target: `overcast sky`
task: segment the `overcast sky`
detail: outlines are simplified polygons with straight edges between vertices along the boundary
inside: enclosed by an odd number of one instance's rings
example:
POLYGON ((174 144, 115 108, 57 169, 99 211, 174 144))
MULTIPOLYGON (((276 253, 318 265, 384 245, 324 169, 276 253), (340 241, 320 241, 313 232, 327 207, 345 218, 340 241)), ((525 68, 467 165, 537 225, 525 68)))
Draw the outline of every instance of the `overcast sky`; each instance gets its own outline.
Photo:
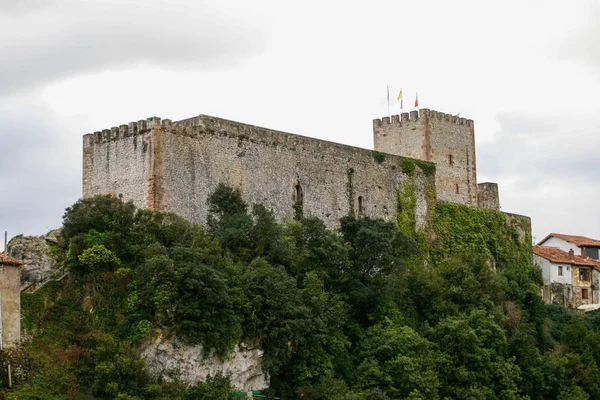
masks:
POLYGON ((41 234, 60 225, 64 209, 81 197, 82 134, 154 116, 176 120, 203 114, 372 149, 372 119, 387 115, 386 84, 390 84, 393 113, 397 113, 396 93, 402 88, 408 106, 418 90, 420 106, 475 120, 478 182, 499 182, 501 210, 531 216, 534 238, 541 240, 549 231, 600 238, 600 155, 600 2, 592 0, 560 1, 376 1, 242 1, 0 0, 0 230, 14 234, 41 234))

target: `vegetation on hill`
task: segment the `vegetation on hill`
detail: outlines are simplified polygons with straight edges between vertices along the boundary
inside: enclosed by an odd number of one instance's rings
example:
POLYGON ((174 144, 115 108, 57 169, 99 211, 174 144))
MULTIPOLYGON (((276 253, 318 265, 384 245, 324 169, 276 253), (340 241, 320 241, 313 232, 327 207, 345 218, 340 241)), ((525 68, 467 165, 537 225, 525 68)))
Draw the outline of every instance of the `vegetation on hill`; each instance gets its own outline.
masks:
POLYGON ((25 353, 0 355, 0 363, 13 356, 18 386, 9 399, 225 399, 232 390, 227 377, 216 377, 192 387, 176 380, 159 380, 149 375, 135 348, 140 341, 159 330, 189 343, 201 343, 225 358, 240 340, 261 345, 272 388, 266 394, 284 399, 412 399, 576 399, 600 398, 600 317, 575 314, 559 307, 544 305, 539 294, 540 272, 531 265, 530 237, 521 242, 518 231, 508 226, 502 213, 445 203, 438 204, 433 217, 434 232, 416 232, 405 216, 399 215, 398 223, 349 216, 341 219, 339 231, 327 230, 323 222, 312 217, 278 224, 270 211, 260 205, 247 205, 236 190, 221 185, 209 200, 211 215, 205 228, 193 225, 173 214, 134 209, 133 205, 108 196, 80 200, 65 211, 60 261, 72 271, 66 279, 48 284, 34 295, 23 295, 24 328, 32 336, 25 353))

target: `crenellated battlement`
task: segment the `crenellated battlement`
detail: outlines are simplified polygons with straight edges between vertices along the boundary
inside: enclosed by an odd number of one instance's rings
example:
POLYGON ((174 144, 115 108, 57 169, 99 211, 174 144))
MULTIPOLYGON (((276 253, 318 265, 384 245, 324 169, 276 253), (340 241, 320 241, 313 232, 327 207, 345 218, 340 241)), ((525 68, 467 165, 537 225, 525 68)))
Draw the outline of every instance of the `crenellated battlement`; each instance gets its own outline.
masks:
POLYGON ((132 122, 100 131, 98 131, 84 135, 84 137, 92 137, 92 143, 96 144, 109 142, 146 133, 153 129, 163 127, 161 128, 169 129, 172 125, 171 120, 167 119, 161 121, 161 118, 157 117, 151 117, 144 120, 140 120, 136 122, 132 122))
POLYGON ((380 127, 392 124, 401 125, 407 123, 414 123, 419 121, 425 117, 429 118, 431 120, 445 121, 459 125, 466 125, 470 127, 474 126, 473 120, 460 117, 445 113, 427 109, 422 109, 419 111, 416 110, 400 114, 393 115, 391 117, 384 117, 380 119, 373 119, 373 127, 380 127))

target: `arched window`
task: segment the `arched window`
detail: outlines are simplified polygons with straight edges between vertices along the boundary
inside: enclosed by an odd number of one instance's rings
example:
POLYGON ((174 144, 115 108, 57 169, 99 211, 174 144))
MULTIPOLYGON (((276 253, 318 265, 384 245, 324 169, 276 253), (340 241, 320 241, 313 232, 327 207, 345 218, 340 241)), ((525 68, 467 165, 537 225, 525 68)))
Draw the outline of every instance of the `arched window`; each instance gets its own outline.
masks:
POLYGON ((301 186, 299 183, 295 185, 294 197, 294 201, 296 205, 302 205, 303 203, 303 191, 301 186))
POLYGON ((300 184, 298 183, 294 186, 294 190, 293 199, 294 203, 293 207, 294 213, 294 219, 299 220, 303 219, 303 190, 300 184))
POLYGON ((359 196, 358 199, 358 215, 360 216, 364 216, 365 212, 364 201, 362 196, 359 196))

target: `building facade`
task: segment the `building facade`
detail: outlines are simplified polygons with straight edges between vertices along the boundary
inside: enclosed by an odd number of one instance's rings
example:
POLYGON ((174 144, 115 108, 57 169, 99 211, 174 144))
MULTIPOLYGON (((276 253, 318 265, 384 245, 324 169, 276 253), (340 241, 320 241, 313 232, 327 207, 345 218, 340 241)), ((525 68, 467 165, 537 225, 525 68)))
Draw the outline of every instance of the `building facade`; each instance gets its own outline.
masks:
POLYGON ((22 262, 16 259, 7 256, 3 253, 0 253, 0 311, 1 315, 0 322, 0 349, 8 349, 20 345, 21 318, 20 295, 20 279, 22 262))
POLYGON ((590 258, 576 255, 572 249, 565 251, 557 247, 535 245, 533 249, 534 255, 534 262, 541 268, 544 281, 543 294, 544 301, 550 304, 560 304, 567 307, 575 308, 583 305, 596 304, 600 302, 600 292, 598 288, 598 280, 600 276, 600 262, 590 258))

